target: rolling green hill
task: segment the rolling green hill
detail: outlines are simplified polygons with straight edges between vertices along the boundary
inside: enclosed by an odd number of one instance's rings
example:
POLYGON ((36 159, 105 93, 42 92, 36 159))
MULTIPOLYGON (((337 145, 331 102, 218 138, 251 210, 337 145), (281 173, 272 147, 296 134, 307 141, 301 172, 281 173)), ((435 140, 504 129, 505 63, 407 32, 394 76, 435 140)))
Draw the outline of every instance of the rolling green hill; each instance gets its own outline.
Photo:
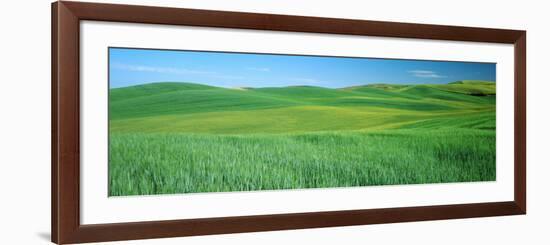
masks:
POLYGON ((180 132, 242 134, 251 133, 281 133, 338 130, 359 130, 396 128, 423 120, 474 115, 494 115, 495 83, 477 82, 437 85, 371 85, 338 89, 304 86, 272 88, 227 89, 189 83, 158 83, 111 89, 109 107, 111 132, 180 132))
POLYGON ((401 184, 436 183, 495 180, 495 106, 496 88, 494 82, 480 81, 458 81, 447 84, 427 84, 413 85, 373 84, 336 89, 308 86, 261 88, 223 88, 191 83, 165 82, 109 89, 109 194, 113 196, 202 192, 262 190, 401 184))

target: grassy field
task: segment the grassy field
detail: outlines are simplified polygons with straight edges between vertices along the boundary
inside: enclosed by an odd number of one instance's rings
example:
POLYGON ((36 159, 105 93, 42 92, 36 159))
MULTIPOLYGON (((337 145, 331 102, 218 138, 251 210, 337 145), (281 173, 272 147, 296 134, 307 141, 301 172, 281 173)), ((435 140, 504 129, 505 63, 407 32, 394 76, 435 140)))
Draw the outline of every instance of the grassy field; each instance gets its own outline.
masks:
POLYGON ((482 81, 461 81, 448 84, 410 85, 377 84, 336 89, 307 86, 299 86, 276 88, 247 88, 229 89, 189 83, 158 83, 111 89, 109 100, 110 131, 109 154, 109 194, 113 196, 230 191, 240 191, 406 184, 488 181, 495 181, 495 83, 482 81))

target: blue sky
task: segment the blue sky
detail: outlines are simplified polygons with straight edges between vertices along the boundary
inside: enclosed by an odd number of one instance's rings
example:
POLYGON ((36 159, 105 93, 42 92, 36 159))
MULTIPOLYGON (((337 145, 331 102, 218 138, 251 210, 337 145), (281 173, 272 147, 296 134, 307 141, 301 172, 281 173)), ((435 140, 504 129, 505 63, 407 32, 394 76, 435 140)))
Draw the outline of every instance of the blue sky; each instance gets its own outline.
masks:
POLYGON ((337 88, 374 83, 416 84, 439 83, 447 83, 460 80, 481 80, 496 81, 496 64, 492 63, 405 60, 308 56, 231 53, 135 49, 110 48, 109 57, 109 80, 111 88, 122 87, 148 83, 169 81, 198 83, 221 87, 278 87, 304 85, 337 88))

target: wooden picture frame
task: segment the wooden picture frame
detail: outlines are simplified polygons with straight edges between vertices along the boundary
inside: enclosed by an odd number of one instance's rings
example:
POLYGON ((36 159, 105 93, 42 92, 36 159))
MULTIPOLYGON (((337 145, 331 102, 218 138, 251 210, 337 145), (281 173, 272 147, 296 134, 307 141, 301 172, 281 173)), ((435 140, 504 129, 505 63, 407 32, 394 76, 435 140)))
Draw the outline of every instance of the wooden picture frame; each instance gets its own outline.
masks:
POLYGON ((59 244, 186 236, 295 229, 433 220, 526 214, 526 31, 418 24, 279 15, 184 9, 60 1, 52 4, 52 117, 51 202, 52 212, 51 227, 52 241, 59 244), (282 31, 405 38, 514 44, 515 80, 515 114, 514 201, 504 202, 412 207, 266 215, 143 222, 85 225, 80 222, 80 159, 79 36, 79 23, 84 20, 176 25, 282 31))

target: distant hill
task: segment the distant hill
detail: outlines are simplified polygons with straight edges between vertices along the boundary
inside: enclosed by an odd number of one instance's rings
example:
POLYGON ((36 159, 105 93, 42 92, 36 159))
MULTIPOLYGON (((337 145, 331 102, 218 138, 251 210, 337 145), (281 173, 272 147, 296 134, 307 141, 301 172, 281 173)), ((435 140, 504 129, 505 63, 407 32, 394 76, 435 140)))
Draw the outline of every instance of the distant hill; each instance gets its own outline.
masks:
POLYGON ((215 87, 211 87, 211 86, 192 83, 176 82, 160 82, 156 83, 152 83, 130 86, 127 87, 115 88, 110 89, 109 96, 110 102, 144 96, 148 96, 162 93, 166 93, 184 90, 195 90, 218 89, 215 87))
POLYGON ((413 90, 420 87, 428 87, 441 90, 472 95, 479 96, 491 95, 495 95, 496 91, 496 82, 473 80, 465 80, 463 81, 457 81, 446 84, 422 84, 418 85, 414 84, 369 84, 360 86, 356 86, 345 88, 343 90, 368 90, 373 88, 377 89, 381 89, 387 91, 392 91, 397 92, 406 90, 411 89, 413 90))
POLYGON ((493 87, 496 83, 491 81, 473 80, 463 80, 459 81, 451 82, 448 84, 464 84, 481 85, 493 85, 493 87))
MULTIPOLYGON (((396 127, 444 117, 449 118, 457 115, 480 116, 489 116, 478 122, 483 123, 483 128, 491 128, 495 121, 491 119, 495 109, 495 83, 483 81, 459 81, 447 84, 401 85, 389 84, 373 84, 337 89, 309 86, 301 86, 262 88, 223 88, 192 83, 164 82, 109 89, 109 111, 111 130, 122 131, 156 132, 162 131, 203 132, 229 133, 240 132, 272 132, 276 133, 300 131, 300 132, 330 130, 353 130, 396 127)), ((439 128, 446 123, 431 123, 439 128)), ((460 127, 477 127, 472 125, 465 123, 460 127)), ((477 122, 470 117, 469 122, 477 122)))

